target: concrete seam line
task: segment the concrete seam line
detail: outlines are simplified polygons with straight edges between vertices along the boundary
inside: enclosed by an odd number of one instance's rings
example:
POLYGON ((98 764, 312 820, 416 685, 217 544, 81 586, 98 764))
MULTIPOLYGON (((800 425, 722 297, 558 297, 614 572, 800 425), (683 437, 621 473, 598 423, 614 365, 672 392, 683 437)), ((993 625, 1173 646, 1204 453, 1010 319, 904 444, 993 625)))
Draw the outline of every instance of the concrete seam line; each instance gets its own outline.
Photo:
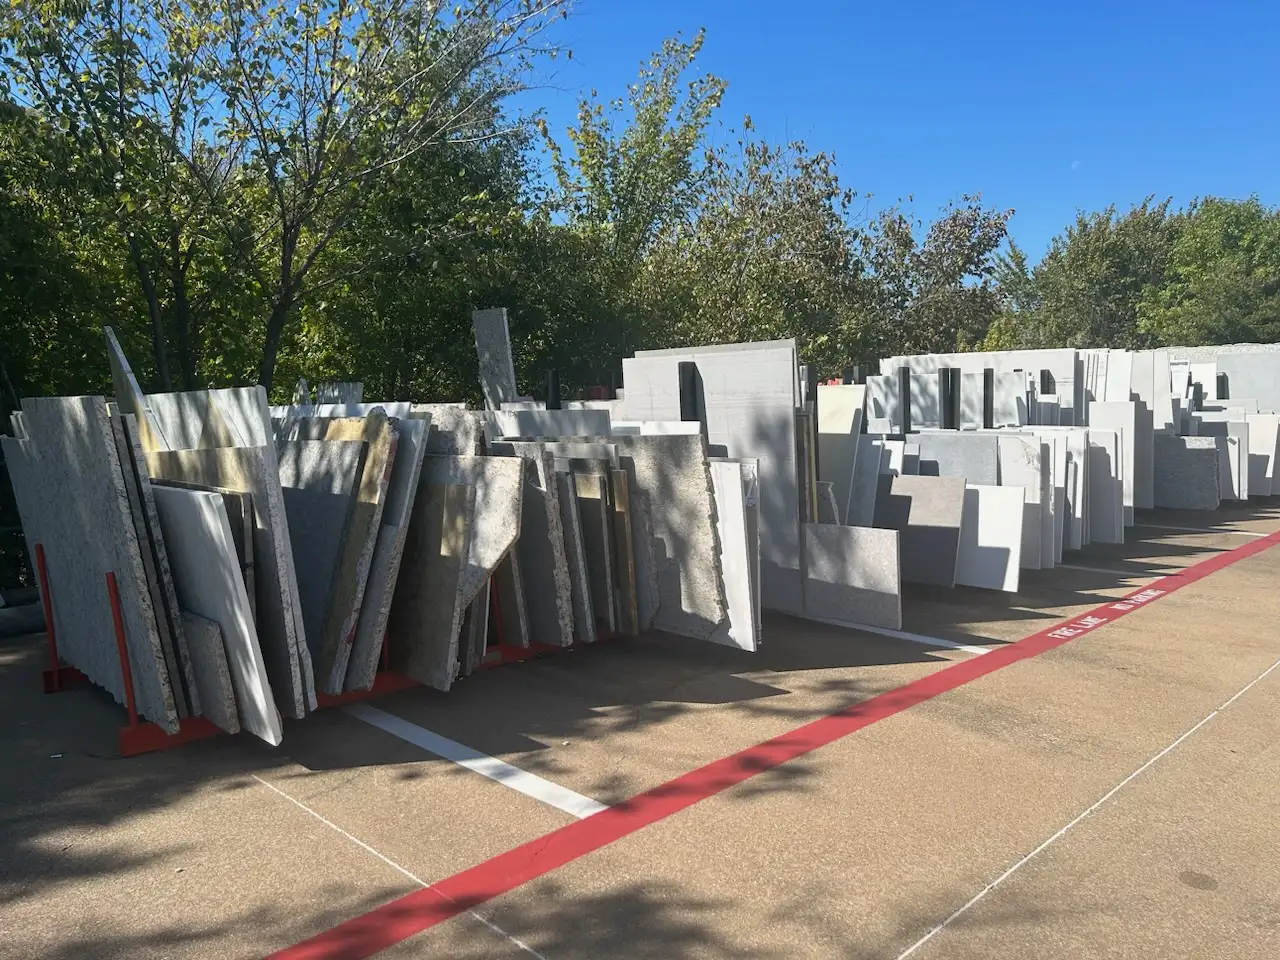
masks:
POLYGON ((678 777, 586 819, 569 824, 427 887, 367 912, 275 954, 270 960, 361 960, 492 899, 740 783, 882 720, 1020 661, 1040 655, 1237 562, 1280 543, 1280 531, 1213 556, 1076 617, 979 656, 954 663, 920 679, 858 703, 678 777))
POLYGON ((1249 531, 1244 531, 1229 529, 1201 528, 1151 524, 1135 524, 1134 526, 1141 529, 1150 529, 1202 534, 1231 535, 1255 538, 1265 538, 1270 535, 1249 531))
POLYGON ((1218 715, 1237 699, 1280 666, 1279 659, 1238 692, 1131 773, 1084 811, 1053 834, 1033 850, 988 884, 977 894, 899 955, 897 960, 904 960, 948 927, 1020 869, 1101 807, 1109 800, 1161 759, 1170 753, 1218 715))
MULTIPOLYGON (((253 779, 296 806, 328 827, 423 888, 427 888, 429 884, 399 864, 329 820, 307 805, 256 774, 250 774, 253 779)), ((524 951, 541 960, 549 960, 545 956, 534 950, 529 946, 477 912, 470 910, 468 914, 524 951)))
POLYGON ((354 704, 345 708, 344 712, 415 746, 580 819, 605 811, 607 806, 548 780, 437 734, 402 718, 366 704, 354 704))

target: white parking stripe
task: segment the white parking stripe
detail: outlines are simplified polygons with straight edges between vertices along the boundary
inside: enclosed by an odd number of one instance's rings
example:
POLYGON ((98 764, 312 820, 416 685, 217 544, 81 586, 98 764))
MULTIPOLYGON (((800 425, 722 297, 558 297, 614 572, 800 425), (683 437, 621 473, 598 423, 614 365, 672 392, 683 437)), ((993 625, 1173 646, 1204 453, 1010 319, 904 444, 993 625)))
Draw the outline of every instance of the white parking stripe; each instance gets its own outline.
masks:
POLYGON ((366 704, 354 704, 345 708, 346 713, 427 751, 580 819, 608 809, 605 805, 495 758, 439 735, 402 718, 366 704))
POLYGON ((963 644, 948 640, 892 629, 822 618, 810 618, 820 622, 853 630, 868 632, 923 645, 958 650, 975 655, 981 655, 990 652, 988 648, 963 644))

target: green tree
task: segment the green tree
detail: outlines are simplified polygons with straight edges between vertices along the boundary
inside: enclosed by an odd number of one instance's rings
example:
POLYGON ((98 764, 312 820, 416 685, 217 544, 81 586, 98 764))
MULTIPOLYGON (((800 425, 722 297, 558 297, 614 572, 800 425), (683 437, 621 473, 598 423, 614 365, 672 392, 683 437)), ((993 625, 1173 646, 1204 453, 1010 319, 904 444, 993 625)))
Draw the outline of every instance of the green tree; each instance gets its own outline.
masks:
POLYGON ((1187 212, 1167 260, 1165 284, 1147 289, 1138 307, 1140 330, 1161 343, 1189 345, 1280 341, 1280 211, 1266 209, 1255 197, 1241 202, 1212 198, 1194 202, 1187 212))

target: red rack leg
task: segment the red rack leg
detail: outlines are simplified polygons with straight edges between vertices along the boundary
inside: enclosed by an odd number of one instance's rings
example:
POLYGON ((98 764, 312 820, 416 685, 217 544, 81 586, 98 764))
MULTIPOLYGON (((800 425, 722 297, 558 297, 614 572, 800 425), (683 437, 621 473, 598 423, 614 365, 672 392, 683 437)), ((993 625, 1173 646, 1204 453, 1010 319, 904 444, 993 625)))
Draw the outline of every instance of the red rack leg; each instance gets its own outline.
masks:
POLYGON ((131 672, 120 605, 117 581, 113 570, 106 574, 107 588, 111 607, 114 631, 121 667, 130 727, 137 727, 139 723, 131 672))
POLYGON ((82 686, 87 682, 85 677, 73 667, 61 665, 59 660, 51 594, 43 545, 38 543, 35 547, 36 560, 49 652, 50 667, 42 673, 43 687, 46 693, 59 692, 66 688, 82 686))

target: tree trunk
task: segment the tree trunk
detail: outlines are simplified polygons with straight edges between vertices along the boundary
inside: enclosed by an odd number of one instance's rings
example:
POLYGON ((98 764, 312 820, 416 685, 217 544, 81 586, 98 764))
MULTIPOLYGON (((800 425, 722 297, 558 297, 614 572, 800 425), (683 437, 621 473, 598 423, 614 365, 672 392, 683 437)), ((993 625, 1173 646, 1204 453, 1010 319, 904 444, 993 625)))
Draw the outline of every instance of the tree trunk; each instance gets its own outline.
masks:
POLYGON ((154 282, 145 265, 137 238, 131 234, 128 239, 131 258, 147 301, 152 330, 153 350, 156 366, 156 376, 160 389, 166 392, 172 390, 172 383, 168 363, 166 339, 163 322, 163 316, 154 282))
POLYGON ((171 281, 180 373, 184 390, 196 390, 197 352, 197 332, 194 328, 191 306, 186 285, 186 270, 183 265, 183 257, 178 234, 175 229, 170 235, 171 271, 171 281))
POLYGON ((259 382, 269 395, 271 389, 277 355, 281 336, 292 305, 282 295, 274 300, 268 320, 265 340, 259 376, 259 382))

